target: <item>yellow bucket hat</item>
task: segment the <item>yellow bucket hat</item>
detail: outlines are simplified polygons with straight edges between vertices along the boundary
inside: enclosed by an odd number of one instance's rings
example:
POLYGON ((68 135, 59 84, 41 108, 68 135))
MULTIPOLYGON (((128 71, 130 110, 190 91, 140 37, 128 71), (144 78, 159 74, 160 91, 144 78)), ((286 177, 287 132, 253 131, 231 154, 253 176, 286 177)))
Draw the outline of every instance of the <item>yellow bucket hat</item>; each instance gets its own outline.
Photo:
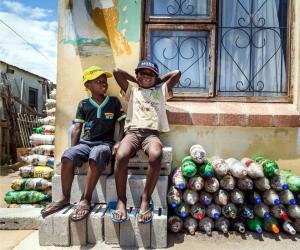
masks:
POLYGON ((107 77, 108 78, 112 77, 112 74, 109 72, 108 72, 97 66, 92 66, 88 68, 83 72, 83 84, 90 80, 94 80, 95 79, 103 74, 105 74, 107 77))

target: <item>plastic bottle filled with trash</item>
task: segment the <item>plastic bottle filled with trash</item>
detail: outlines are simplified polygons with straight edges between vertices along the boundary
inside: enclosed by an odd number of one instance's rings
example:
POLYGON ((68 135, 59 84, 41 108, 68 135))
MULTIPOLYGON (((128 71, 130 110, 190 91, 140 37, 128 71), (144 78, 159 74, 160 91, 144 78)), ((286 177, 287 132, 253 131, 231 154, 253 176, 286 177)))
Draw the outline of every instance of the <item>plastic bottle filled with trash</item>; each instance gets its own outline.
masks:
POLYGON ((300 219, 300 206, 298 205, 289 205, 287 209, 287 212, 290 218, 299 219, 300 219))
POLYGON ((55 146, 53 145, 41 145, 31 148, 31 152, 34 154, 50 156, 54 157, 52 156, 54 156, 55 146))
POLYGON ((225 175, 220 181, 220 184, 221 188, 226 189, 224 190, 229 190, 229 191, 234 189, 236 185, 236 180, 233 176, 229 175, 225 175))
POLYGON ((175 187, 181 190, 185 189, 187 185, 186 179, 185 178, 182 173, 181 167, 178 168, 174 170, 172 180, 175 187))
POLYGON ((34 190, 38 191, 45 190, 50 187, 51 187, 51 182, 41 178, 26 178, 24 179, 16 179, 12 181, 11 186, 12 189, 17 191, 22 190, 26 190, 26 191, 30 190, 34 190))
POLYGON ((219 176, 223 176, 227 174, 229 170, 229 167, 225 160, 218 156, 214 156, 211 158, 211 162, 213 166, 214 170, 215 173, 219 176))
POLYGON ((243 218, 250 219, 254 218, 254 212, 252 206, 251 206, 248 204, 243 204, 239 206, 238 209, 239 213, 243 218))
POLYGON ((173 207, 175 207, 179 205, 180 203, 181 205, 182 199, 182 195, 180 191, 180 190, 177 189, 173 186, 171 186, 168 191, 167 198, 168 204, 173 207))
POLYGON ((296 200, 293 193, 289 190, 284 190, 279 192, 279 198, 282 204, 289 205, 296 205, 296 200))
POLYGON ((247 227, 250 231, 256 232, 260 234, 264 233, 263 232, 262 226, 262 222, 261 219, 257 218, 252 218, 254 219, 248 219, 246 223, 247 227))
POLYGON ((226 160, 226 161, 229 167, 229 171, 233 176, 237 178, 241 178, 246 177, 247 173, 247 170, 245 164, 244 164, 240 161, 234 158, 230 158, 226 160))
POLYGON ((253 189, 253 183, 252 179, 248 177, 246 177, 238 179, 237 185, 240 189, 244 191, 248 191, 253 189))
POLYGON ((240 161, 246 165, 247 176, 248 175, 250 177, 255 179, 256 178, 264 177, 263 169, 262 165, 249 158, 244 158, 240 161))
POLYGON ((257 204, 262 202, 262 198, 259 193, 255 191, 252 191, 247 194, 248 199, 251 204, 257 204))
POLYGON ((47 156, 43 155, 33 154, 34 155, 30 155, 22 157, 21 158, 22 160, 28 164, 34 165, 35 166, 39 165, 40 166, 46 166, 53 167, 54 165, 54 157, 47 156))
POLYGON ((233 219, 237 217, 237 207, 232 203, 228 203, 228 204, 222 207, 222 212, 223 216, 227 217, 225 218, 233 219))
POLYGON ((287 190, 288 189, 288 185, 286 181, 286 177, 283 175, 277 175, 273 176, 270 180, 270 183, 272 188, 277 191, 287 190))
POLYGON ((296 233, 296 231, 292 224, 292 221, 288 219, 286 220, 282 223, 282 227, 284 231, 292 235, 295 235, 296 233))
POLYGON ((262 197, 263 195, 263 200, 265 204, 270 206, 273 205, 279 205, 280 203, 279 197, 276 191, 272 189, 264 191, 262 197))
POLYGON ((38 167, 28 166, 24 166, 19 168, 19 175, 24 178, 42 178, 49 179, 52 177, 53 173, 53 169, 49 167, 38 167))
POLYGON ((215 225, 216 230, 217 230, 225 234, 227 234, 229 230, 230 226, 230 224, 229 220, 223 217, 221 217, 217 219, 216 218, 215 225))
POLYGON ((280 230, 279 229, 279 224, 277 220, 273 217, 269 216, 271 217, 265 218, 264 217, 263 224, 263 229, 268 232, 274 232, 272 233, 278 234, 280 230))
POLYGON ((254 205, 254 214, 259 217, 261 218, 265 218, 270 217, 270 212, 269 208, 266 204, 262 203, 261 203, 254 205))
POLYGON ((244 234, 246 231, 246 227, 245 223, 243 219, 238 217, 239 218, 236 218, 232 220, 231 221, 232 228, 237 232, 244 234))
POLYGON ((220 189, 215 193, 214 194, 214 199, 215 203, 219 205, 224 206, 228 204, 229 197, 228 192, 222 189, 220 189))
POLYGON ((169 230, 175 233, 178 233, 182 231, 183 229, 183 221, 180 217, 176 216, 172 216, 168 218, 168 222, 167 223, 169 230))
POLYGON ((190 213, 190 208, 188 204, 182 203, 177 207, 176 206, 175 211, 176 215, 177 215, 182 218, 183 218, 187 217, 190 213))
POLYGON ((55 125, 55 116, 47 116, 47 117, 39 119, 38 118, 38 122, 44 125, 55 125))
POLYGON ((214 228, 214 223, 213 219, 212 219, 209 217, 204 217, 203 219, 199 221, 199 229, 203 232, 204 232, 208 235, 212 235, 212 231, 214 228))
POLYGON ((184 227, 185 229, 189 234, 194 235, 198 227, 198 221, 192 217, 190 216, 188 216, 188 217, 184 219, 184 227))
POLYGON ((212 193, 216 192, 219 188, 219 182, 216 177, 213 177, 206 179, 204 183, 204 188, 206 192, 212 193))
POLYGON ((202 164, 199 167, 199 172, 200 176, 202 176, 204 178, 209 178, 213 176, 214 170, 212 165, 210 161, 206 160, 204 160, 202 164))
POLYGON ((206 156, 206 152, 202 146, 198 144, 191 146, 190 151, 190 155, 193 159, 196 162, 200 164, 203 162, 206 156))
POLYGON ((183 194, 183 200, 184 200, 186 204, 192 205, 196 204, 199 200, 199 193, 198 195, 197 191, 189 190, 191 189, 186 189, 183 194))
POLYGON ((206 211, 206 215, 211 218, 216 219, 220 217, 221 211, 221 207, 219 205, 213 204, 209 204, 211 205, 207 206, 206 211))
POLYGON ((200 191, 204 186, 204 179, 202 177, 198 176, 193 176, 195 177, 191 177, 188 182, 188 187, 192 190, 196 191, 200 191))
POLYGON ((292 175, 287 178, 287 183, 289 187, 289 191, 290 190, 297 193, 300 192, 300 176, 292 175))
POLYGON ((56 100, 54 99, 47 99, 45 105, 47 109, 50 109, 56 106, 56 100))
POLYGON ((284 205, 281 204, 276 206, 271 206, 270 209, 271 215, 276 218, 278 219, 282 219, 284 220, 288 219, 288 215, 286 211, 286 209, 284 205))
POLYGON ((213 198, 212 194, 208 193, 204 191, 201 191, 199 196, 199 200, 201 204, 206 205, 206 206, 211 204, 213 199, 213 198))
POLYGON ((189 160, 187 159, 191 157, 189 156, 184 158, 183 157, 181 168, 183 176, 189 178, 194 176, 197 172, 197 168, 196 164, 192 161, 192 159, 189 160))
POLYGON ((43 145, 54 145, 55 137, 54 135, 50 135, 36 134, 32 134, 29 139, 30 139, 30 143, 34 146, 43 145))
POLYGON ((53 135, 55 132, 55 126, 51 125, 43 125, 43 126, 35 128, 33 128, 34 133, 39 134, 48 134, 53 135))
POLYGON ((9 204, 13 203, 22 204, 35 203, 48 199, 48 195, 46 195, 40 192, 36 191, 10 191, 6 193, 4 198, 5 202, 9 204))
POLYGON ((241 190, 237 189, 235 189, 231 191, 230 196, 231 202, 235 204, 243 204, 245 199, 245 195, 244 194, 241 190))
POLYGON ((264 175, 269 178, 279 174, 279 168, 276 162, 266 158, 259 156, 257 157, 255 157, 255 161, 261 164, 262 164, 263 168, 264 175))
POLYGON ((271 188, 269 179, 265 177, 261 177, 261 178, 254 179, 254 183, 255 187, 257 190, 262 191, 269 190, 271 188))
POLYGON ((292 222, 292 224, 294 228, 296 231, 296 232, 300 233, 300 219, 294 219, 292 222))
POLYGON ((190 208, 191 212, 192 217, 198 220, 202 220, 204 218, 205 214, 205 206, 199 203, 197 203, 190 208))

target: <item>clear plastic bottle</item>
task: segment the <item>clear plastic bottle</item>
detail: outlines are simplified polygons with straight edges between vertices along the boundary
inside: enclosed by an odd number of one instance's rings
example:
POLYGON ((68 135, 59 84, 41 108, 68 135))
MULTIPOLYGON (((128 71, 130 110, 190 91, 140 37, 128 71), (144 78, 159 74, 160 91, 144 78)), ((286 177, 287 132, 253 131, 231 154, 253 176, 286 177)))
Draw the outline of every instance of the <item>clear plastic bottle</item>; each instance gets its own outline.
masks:
POLYGON ((212 204, 208 206, 206 210, 206 215, 211 218, 216 219, 218 219, 220 216, 221 212, 221 208, 220 206, 215 204, 212 204))
POLYGON ((176 216, 172 216, 168 218, 168 222, 167 223, 169 230, 175 233, 178 233, 182 231, 183 227, 183 221, 180 217, 176 216))
POLYGON ((254 218, 254 212, 252 206, 251 206, 248 204, 243 204, 238 207, 239 213, 243 218, 250 219, 254 218))
POLYGON ((198 223, 197 220, 190 216, 188 216, 188 217, 184 219, 184 227, 186 231, 192 235, 194 235, 198 227, 198 223))
POLYGON ((244 191, 248 191, 253 189, 253 183, 252 179, 248 177, 246 177, 238 179, 237 185, 240 189, 244 191))
POLYGON ((259 217, 261 218, 265 218, 270 217, 270 212, 269 208, 266 204, 262 203, 261 203, 254 205, 254 214, 259 217))
POLYGON ((247 196, 250 203, 253 204, 257 204, 262 202, 262 198, 259 193, 255 191, 251 191, 247 196))
POLYGON ((180 191, 173 186, 171 186, 168 191, 167 196, 167 200, 169 205, 173 207, 175 207, 179 205, 180 203, 181 205, 182 199, 182 195, 180 191))
POLYGON ((211 158, 211 162, 214 168, 215 173, 219 176, 223 176, 227 174, 229 170, 229 167, 225 160, 218 156, 214 156, 211 158))
POLYGON ((192 190, 196 191, 200 191, 204 186, 204 179, 202 177, 198 176, 193 176, 195 177, 191 177, 188 182, 188 187, 192 190))
POLYGON ((203 162, 206 156, 206 152, 202 146, 198 144, 191 146, 190 150, 190 154, 194 161, 200 164, 203 162))
POLYGON ((231 221, 233 229, 237 232, 244 234, 246 231, 246 227, 245 223, 243 219, 238 217, 239 218, 236 218, 232 220, 231 221))
POLYGON ((229 197, 228 192, 222 189, 220 189, 215 193, 214 194, 214 200, 216 204, 221 205, 223 206, 228 204, 229 197))
POLYGON ((223 216, 227 217, 225 218, 233 219, 237 217, 237 207, 232 203, 228 203, 228 204, 222 207, 222 212, 223 216))
POLYGON ((241 178, 246 177, 247 173, 246 166, 242 162, 237 160, 238 159, 230 158, 226 160, 226 162, 229 166, 229 171, 233 176, 237 178, 241 178))
POLYGON ((200 194, 199 199, 200 203, 207 206, 211 204, 213 199, 213 196, 211 194, 204 191, 201 191, 200 194))
POLYGON ((211 178, 209 178, 205 180, 204 184, 204 188, 206 192, 212 193, 216 192, 219 188, 219 180, 218 182, 217 178, 213 177, 211 178))
POLYGON ((293 227, 295 228, 296 232, 300 233, 300 219, 294 219, 292 222, 293 227))
POLYGON ((287 211, 287 212, 289 216, 290 217, 296 219, 300 219, 300 206, 298 205, 289 205, 287 211))
POLYGON ((280 204, 280 200, 278 195, 276 191, 272 189, 264 191, 263 196, 263 200, 266 205, 278 205, 280 204))
POLYGON ((233 190, 235 188, 236 182, 235 178, 233 176, 229 175, 225 175, 220 181, 220 185, 223 189, 228 190, 233 190))
POLYGON ((243 204, 245 199, 245 195, 244 194, 241 190, 237 189, 233 189, 235 190, 232 190, 231 195, 230 193, 231 202, 235 204, 243 204))
POLYGON ((280 230, 279 229, 279 224, 277 220, 273 217, 267 217, 269 218, 264 218, 263 223, 263 227, 265 231, 270 232, 274 232, 272 233, 278 234, 280 230))
POLYGON ((199 229, 204 232, 208 235, 212 235, 212 231, 214 228, 214 223, 213 219, 212 219, 209 217, 204 217, 203 219, 199 221, 199 229))
POLYGON ((184 200, 186 204, 191 205, 192 205, 196 204, 199 200, 199 196, 197 192, 198 191, 189 190, 191 189, 186 189, 183 194, 183 200, 184 200))
POLYGON ((190 208, 188 204, 182 203, 177 207, 176 206, 175 211, 176 215, 177 215, 182 218, 183 218, 187 217, 190 213, 190 208))
POLYGON ((173 173, 172 181, 174 186, 179 189, 182 190, 186 188, 187 184, 187 182, 185 178, 182 173, 181 167, 180 167, 176 169, 175 169, 173 173))
POLYGON ((295 235, 296 233, 296 231, 292 224, 292 221, 288 219, 289 220, 285 220, 282 224, 282 227, 284 231, 292 235, 295 235))
POLYGON ((230 224, 229 220, 223 217, 219 217, 221 218, 216 219, 215 224, 215 228, 219 231, 225 233, 223 234, 227 234, 229 230, 230 224))
POLYGON ((282 204, 289 205, 296 205, 296 200, 293 194, 290 190, 286 189, 288 190, 284 190, 280 192, 279 193, 279 198, 282 204))
POLYGON ((269 179, 265 177, 260 177, 262 178, 258 178, 254 180, 254 182, 256 189, 260 190, 258 191, 262 191, 269 190, 271 188, 269 179))
POLYGON ((194 218, 198 220, 202 220, 204 218, 205 214, 205 206, 199 203, 196 203, 196 204, 192 206, 190 210, 191 210, 191 214, 193 217, 194 218))
POLYGON ((255 179, 256 178, 264 177, 264 175, 262 165, 249 158, 244 158, 240 161, 243 162, 246 166, 246 168, 248 176, 255 179))
POLYGON ((281 203, 280 205, 270 207, 270 211, 272 215, 273 216, 278 219, 282 219, 284 220, 288 219, 288 214, 287 214, 285 206, 284 207, 281 203))

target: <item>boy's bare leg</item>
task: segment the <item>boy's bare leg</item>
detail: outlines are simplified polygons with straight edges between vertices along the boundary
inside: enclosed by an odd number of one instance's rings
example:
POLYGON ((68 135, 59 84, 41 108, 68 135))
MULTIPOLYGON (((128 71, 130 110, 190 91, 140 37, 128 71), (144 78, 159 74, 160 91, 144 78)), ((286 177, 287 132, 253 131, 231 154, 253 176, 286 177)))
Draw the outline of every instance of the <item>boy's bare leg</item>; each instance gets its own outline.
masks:
MULTIPOLYGON (((146 211, 149 207, 149 201, 153 192, 160 174, 161 165, 162 153, 162 148, 161 144, 155 142, 154 144, 154 142, 148 145, 147 152, 146 152, 148 156, 149 160, 148 171, 147 170, 146 182, 143 194, 142 195, 141 205, 140 208, 142 211, 146 211)), ((148 219, 151 215, 150 213, 143 216, 139 215, 138 221, 141 222, 148 219)))
POLYGON ((114 219, 120 220, 119 219, 125 220, 126 218, 126 200, 127 202, 126 193, 126 185, 128 173, 128 163, 131 156, 134 152, 134 148, 129 144, 125 143, 121 143, 116 155, 115 164, 115 180, 117 192, 118 200, 116 210, 120 211, 122 213, 122 217, 120 219, 117 213, 114 219))

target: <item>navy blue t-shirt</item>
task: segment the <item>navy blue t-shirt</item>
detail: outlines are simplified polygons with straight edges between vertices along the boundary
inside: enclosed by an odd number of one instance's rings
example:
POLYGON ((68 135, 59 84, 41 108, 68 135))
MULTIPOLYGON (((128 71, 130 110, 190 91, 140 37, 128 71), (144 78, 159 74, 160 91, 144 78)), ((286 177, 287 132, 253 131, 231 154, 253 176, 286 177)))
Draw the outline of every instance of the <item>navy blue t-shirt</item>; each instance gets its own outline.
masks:
POLYGON ((115 127, 115 122, 123 120, 126 116, 122 109, 121 104, 118 98, 110 96, 106 96, 104 100, 101 105, 97 103, 91 98, 86 99, 79 102, 77 110, 75 122, 84 124, 84 134, 82 139, 89 141, 104 141, 113 142, 114 133, 115 127))

